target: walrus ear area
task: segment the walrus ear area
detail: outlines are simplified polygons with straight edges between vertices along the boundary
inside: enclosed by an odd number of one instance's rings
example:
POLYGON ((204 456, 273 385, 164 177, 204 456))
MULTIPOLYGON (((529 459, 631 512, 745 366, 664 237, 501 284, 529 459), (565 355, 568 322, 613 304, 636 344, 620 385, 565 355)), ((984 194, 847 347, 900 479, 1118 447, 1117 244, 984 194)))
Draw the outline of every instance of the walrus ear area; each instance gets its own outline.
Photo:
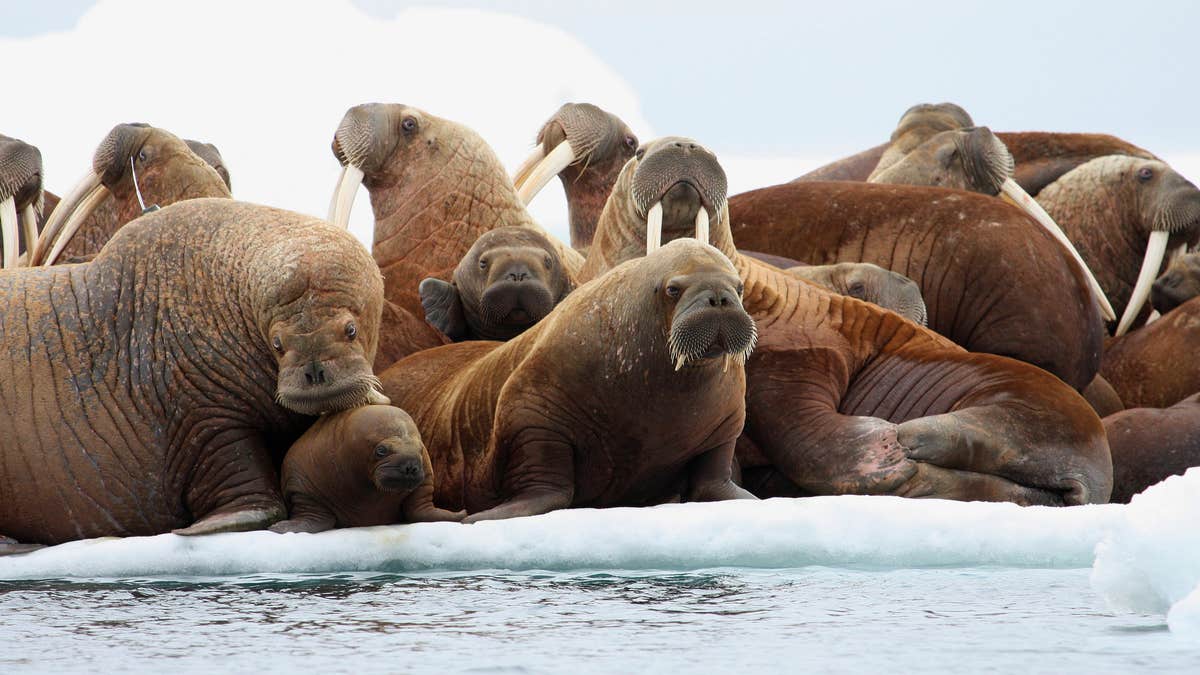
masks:
POLYGON ((469 339, 469 329, 465 319, 460 296, 457 288, 451 283, 435 278, 426 278, 420 284, 419 293, 427 322, 455 342, 469 339))

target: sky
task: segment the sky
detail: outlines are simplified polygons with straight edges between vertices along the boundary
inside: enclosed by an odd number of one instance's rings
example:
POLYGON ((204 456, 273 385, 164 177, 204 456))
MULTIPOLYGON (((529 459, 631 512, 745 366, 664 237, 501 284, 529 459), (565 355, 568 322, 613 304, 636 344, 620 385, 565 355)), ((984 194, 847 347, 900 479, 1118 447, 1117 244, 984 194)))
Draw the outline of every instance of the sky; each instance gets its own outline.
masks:
MULTIPOLYGON (((709 2, 671 3, 623 0, 604 3, 519 0, 412 2, 392 0, 152 2, 148 0, 0 0, 0 60, 38 64, 40 81, 72 85, 38 88, 29 108, 4 107, 0 131, 41 147, 50 189, 63 193, 82 174, 97 143, 116 122, 146 121, 186 137, 215 142, 233 173, 235 196, 324 216, 337 171, 328 143, 345 108, 368 100, 405 102, 476 128, 511 168, 528 152, 539 124, 566 100, 589 100, 622 116, 643 139, 669 134, 695 137, 718 153, 730 178, 731 193, 792 178, 822 163, 884 141, 904 109, 918 102, 953 100, 994 130, 1096 131, 1116 134, 1159 154, 1195 181, 1200 181, 1200 131, 1197 118, 1200 2, 970 2, 887 3, 709 2)), ((533 202, 533 215, 559 234, 566 234, 562 192, 554 187, 533 202)), ((369 205, 360 198, 352 223, 361 237, 369 226, 369 205)))

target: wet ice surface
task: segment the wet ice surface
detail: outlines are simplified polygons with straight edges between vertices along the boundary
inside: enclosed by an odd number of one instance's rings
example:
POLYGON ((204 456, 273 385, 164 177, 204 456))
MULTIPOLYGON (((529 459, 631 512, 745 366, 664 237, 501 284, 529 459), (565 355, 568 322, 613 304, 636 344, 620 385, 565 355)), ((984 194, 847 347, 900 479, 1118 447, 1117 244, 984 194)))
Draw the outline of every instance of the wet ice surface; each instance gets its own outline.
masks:
POLYGON ((787 570, 724 569, 688 572, 482 572, 434 574, 272 575, 220 580, 44 581, 0 582, 0 672, 126 669, 185 672, 282 670, 316 672, 762 672, 766 671, 1079 672, 1199 672, 1200 644, 1169 633, 1162 617, 1112 613, 1089 586, 1087 569, 1052 570, 988 568, 873 570, 810 567, 787 570))

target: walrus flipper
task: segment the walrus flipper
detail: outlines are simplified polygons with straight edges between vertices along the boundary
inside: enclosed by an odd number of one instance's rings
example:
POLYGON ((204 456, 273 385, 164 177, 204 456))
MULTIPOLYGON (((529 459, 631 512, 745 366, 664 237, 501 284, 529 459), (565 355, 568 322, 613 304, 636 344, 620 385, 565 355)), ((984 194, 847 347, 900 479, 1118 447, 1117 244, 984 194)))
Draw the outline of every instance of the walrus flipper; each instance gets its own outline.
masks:
POLYGON ((31 552, 45 547, 44 545, 38 544, 21 543, 11 538, 0 535, 0 556, 21 554, 31 552))
POLYGON ((464 316, 461 300, 457 289, 453 284, 431 277, 423 280, 419 287, 420 299, 425 312, 426 321, 455 342, 469 339, 469 328, 464 316))
POLYGON ((431 461, 427 452, 422 452, 422 466, 425 476, 425 480, 407 496, 402 506, 403 522, 409 523, 426 522, 461 522, 467 515, 466 510, 450 511, 436 507, 433 500, 434 490, 434 473, 431 461))
POLYGON ((197 517, 191 526, 174 530, 175 534, 188 536, 264 529, 274 523, 287 517, 287 511, 279 492, 279 481, 263 440, 252 435, 210 450, 206 459, 192 477, 185 496, 189 510, 197 517))
POLYGON ((188 527, 173 530, 173 534, 188 536, 212 534, 226 532, 238 532, 264 529, 281 518, 284 514, 281 505, 280 509, 260 508, 254 508, 213 514, 199 520, 188 527))

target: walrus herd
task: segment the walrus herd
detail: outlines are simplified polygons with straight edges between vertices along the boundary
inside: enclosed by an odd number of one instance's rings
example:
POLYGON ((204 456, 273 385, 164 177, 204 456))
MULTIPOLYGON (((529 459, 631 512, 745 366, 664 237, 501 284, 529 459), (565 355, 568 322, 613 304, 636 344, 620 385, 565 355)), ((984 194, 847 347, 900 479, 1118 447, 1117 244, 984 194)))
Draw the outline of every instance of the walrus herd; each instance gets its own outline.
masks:
POLYGON ((889 141, 780 185, 731 196, 719 157, 697 140, 673 136, 641 142, 623 121, 594 104, 568 102, 537 131, 534 151, 510 176, 486 142, 469 128, 407 105, 373 103, 351 107, 333 132, 332 153, 342 168, 326 220, 232 199, 232 176, 217 147, 144 124, 119 124, 99 143, 86 179, 61 198, 44 190, 41 154, 29 142, 0 138, 0 556, 83 538, 269 529, 281 533, 423 521, 476 521, 534 515, 557 509, 838 494, 874 494, 1066 506, 1128 499, 1149 485, 1200 463, 1200 256, 1200 190, 1152 153, 1109 135, 1041 132, 994 133, 954 103, 920 104, 904 112, 889 141), (571 242, 559 241, 524 208, 558 175, 568 203, 571 242), (369 192, 375 226, 370 253, 345 231, 359 186, 369 192))

